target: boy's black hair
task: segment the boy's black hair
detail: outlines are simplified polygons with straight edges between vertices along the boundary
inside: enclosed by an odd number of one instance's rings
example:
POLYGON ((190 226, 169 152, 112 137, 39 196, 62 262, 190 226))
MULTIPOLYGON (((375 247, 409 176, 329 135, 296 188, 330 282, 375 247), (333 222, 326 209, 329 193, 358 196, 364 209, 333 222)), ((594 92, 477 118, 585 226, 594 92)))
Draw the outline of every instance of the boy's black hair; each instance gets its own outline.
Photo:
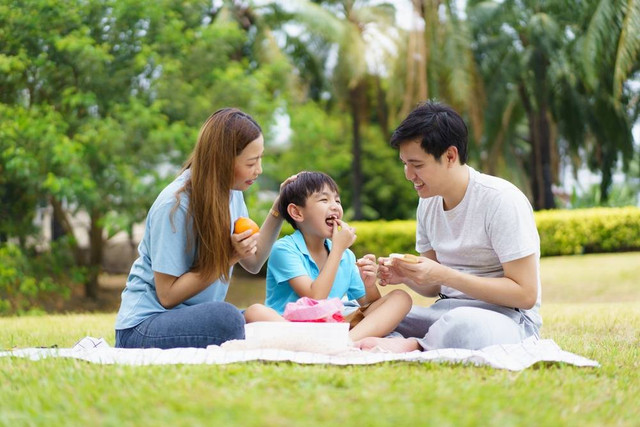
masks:
POLYGON ((283 187, 280 193, 278 207, 279 214, 290 224, 292 225, 294 229, 298 229, 296 222, 292 219, 287 210, 288 205, 292 203, 298 206, 304 207, 308 198, 314 193, 319 192, 327 185, 331 191, 339 192, 337 184, 331 177, 324 173, 320 172, 311 172, 305 171, 297 174, 297 178, 283 187))
POLYGON ((432 101, 428 101, 418 105, 403 121, 393 133, 389 144, 396 149, 403 143, 418 140, 422 148, 425 152, 434 156, 437 161, 441 156, 450 146, 455 146, 458 151, 460 163, 465 164, 467 160, 468 136, 467 127, 460 115, 448 105, 432 101))

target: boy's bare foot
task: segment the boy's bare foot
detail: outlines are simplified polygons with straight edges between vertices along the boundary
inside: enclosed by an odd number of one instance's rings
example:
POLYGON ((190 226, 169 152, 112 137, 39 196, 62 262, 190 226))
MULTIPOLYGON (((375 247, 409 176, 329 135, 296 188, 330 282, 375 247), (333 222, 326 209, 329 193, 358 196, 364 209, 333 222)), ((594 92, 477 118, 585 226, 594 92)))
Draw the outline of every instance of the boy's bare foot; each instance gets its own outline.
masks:
POLYGON ((421 348, 415 339, 394 337, 390 338, 367 337, 354 343, 354 347, 367 351, 384 351, 398 353, 410 352, 416 350, 420 350, 421 348))

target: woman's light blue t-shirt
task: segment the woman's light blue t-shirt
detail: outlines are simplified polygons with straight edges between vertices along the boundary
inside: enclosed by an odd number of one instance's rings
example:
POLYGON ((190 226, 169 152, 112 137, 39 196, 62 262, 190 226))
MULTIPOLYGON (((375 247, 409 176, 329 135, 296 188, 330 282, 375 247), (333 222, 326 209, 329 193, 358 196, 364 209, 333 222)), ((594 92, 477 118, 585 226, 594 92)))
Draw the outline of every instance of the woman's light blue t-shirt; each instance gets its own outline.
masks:
MULTIPOLYGON (((299 297, 289 283, 290 279, 301 276, 309 276, 313 281, 317 278, 320 272, 309 252, 301 232, 297 229, 293 234, 280 239, 274 244, 269 258, 266 282, 266 305, 281 314, 283 313, 287 303, 296 301, 299 297)), ((350 300, 358 300, 366 295, 364 284, 357 269, 355 255, 351 250, 347 249, 342 255, 333 285, 327 298, 342 298, 346 295, 350 300)), ((327 239, 325 243, 331 251, 331 241, 327 239)))
MULTIPOLYGON (((180 193, 180 203, 173 216, 173 221, 170 220, 170 215, 176 201, 176 193, 190 176, 190 170, 186 170, 162 191, 150 209, 146 219, 144 236, 138 247, 139 256, 132 266, 122 297, 121 305, 116 320, 115 329, 119 330, 134 327, 155 313, 167 311, 160 303, 157 296, 153 271, 178 277, 189 271, 194 263, 196 254, 196 247, 193 234, 191 236, 188 245, 187 228, 192 234, 192 221, 188 216, 189 195, 185 193, 180 193)), ((177 309, 201 303, 224 300, 228 289, 228 282, 218 279, 201 292, 173 308, 177 309)), ((231 235, 233 224, 237 218, 248 215, 242 192, 231 190, 230 195, 231 235)))

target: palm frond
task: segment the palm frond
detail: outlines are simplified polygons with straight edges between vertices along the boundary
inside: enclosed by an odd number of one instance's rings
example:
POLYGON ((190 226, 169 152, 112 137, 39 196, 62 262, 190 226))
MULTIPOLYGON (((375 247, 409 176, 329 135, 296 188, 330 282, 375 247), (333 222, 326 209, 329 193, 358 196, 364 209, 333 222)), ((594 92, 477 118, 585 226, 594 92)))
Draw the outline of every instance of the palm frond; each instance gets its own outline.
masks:
POLYGON ((640 1, 636 0, 627 0, 625 5, 622 7, 624 15, 620 37, 618 41, 614 71, 614 81, 613 94, 615 99, 620 99, 622 92, 622 86, 634 65, 638 63, 640 51, 640 1))
POLYGON ((598 62, 597 58, 603 50, 603 47, 606 43, 606 39, 611 35, 611 23, 614 22, 616 13, 615 1, 609 0, 600 0, 590 20, 584 40, 582 55, 583 67, 586 79, 590 87, 595 88, 598 82, 597 69, 592 65, 598 62))

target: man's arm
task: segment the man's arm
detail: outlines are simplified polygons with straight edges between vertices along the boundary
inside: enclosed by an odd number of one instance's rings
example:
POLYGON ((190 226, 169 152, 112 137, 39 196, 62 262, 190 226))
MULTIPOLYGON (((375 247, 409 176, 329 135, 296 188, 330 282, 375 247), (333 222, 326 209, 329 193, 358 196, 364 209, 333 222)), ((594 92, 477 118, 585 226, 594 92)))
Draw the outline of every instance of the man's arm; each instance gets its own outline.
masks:
MULTIPOLYGON (((417 282, 400 267, 404 266, 408 266, 412 265, 416 266, 419 264, 409 264, 401 260, 389 258, 379 258, 379 270, 380 284, 383 286, 397 284, 404 284, 422 296, 430 297, 434 297, 438 295, 441 289, 441 285, 437 283, 421 283, 417 282)), ((438 263, 435 251, 430 250, 420 255, 427 259, 423 261, 438 263)))
POLYGON ((533 254, 522 258, 502 264, 504 272, 504 277, 493 278, 489 277, 481 277, 464 273, 442 265, 429 259, 422 258, 418 264, 408 264, 396 259, 392 261, 395 268, 412 280, 413 284, 412 289, 424 295, 423 289, 427 292, 433 290, 437 286, 444 285, 458 290, 473 298, 497 305, 525 309, 533 308, 537 300, 537 282, 538 278, 537 255, 533 254))

